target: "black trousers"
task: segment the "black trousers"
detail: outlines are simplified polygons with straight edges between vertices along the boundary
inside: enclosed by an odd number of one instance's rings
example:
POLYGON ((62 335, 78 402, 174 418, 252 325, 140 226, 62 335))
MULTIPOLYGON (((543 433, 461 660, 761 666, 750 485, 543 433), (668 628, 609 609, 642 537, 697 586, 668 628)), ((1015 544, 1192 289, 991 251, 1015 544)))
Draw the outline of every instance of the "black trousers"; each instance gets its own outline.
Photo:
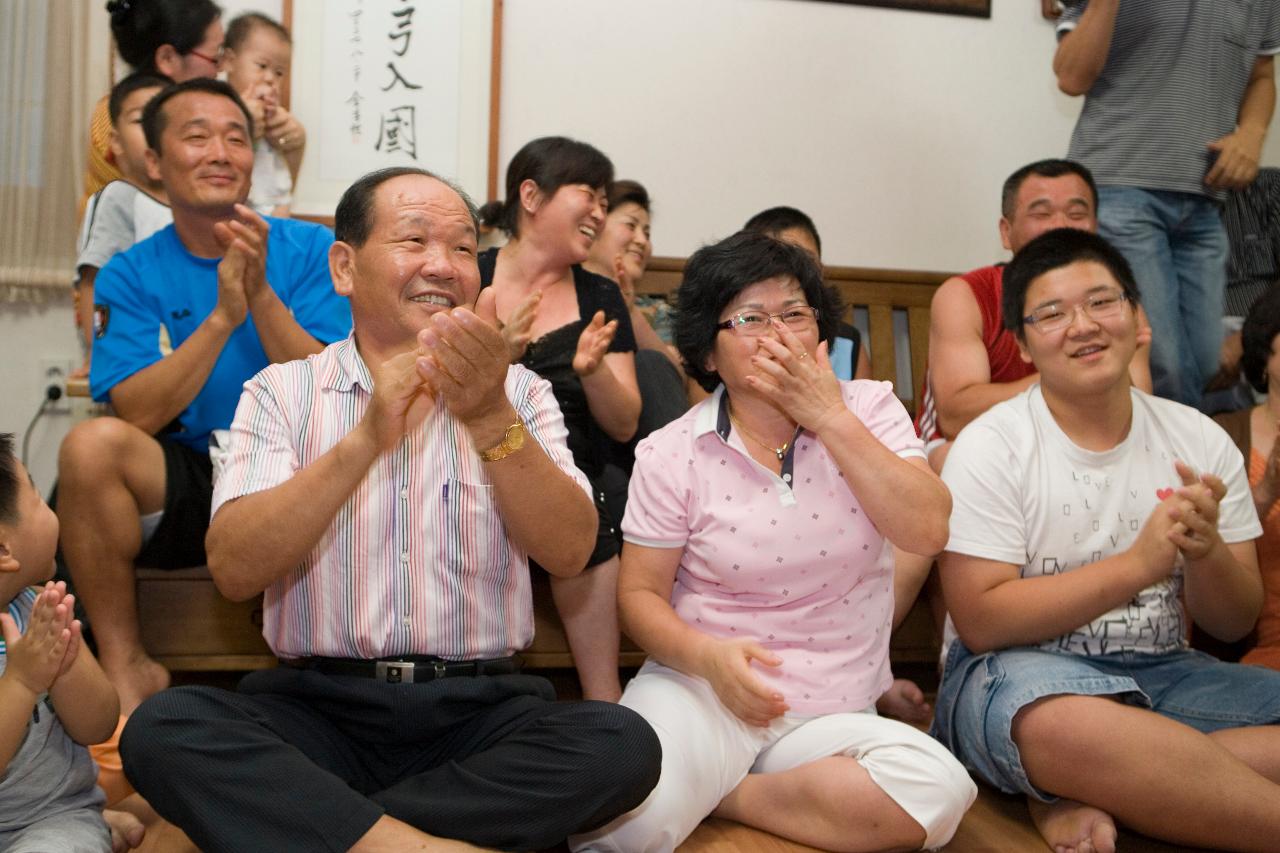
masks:
POLYGON ((249 674, 235 692, 203 687, 178 687, 150 697, 130 718, 120 743, 126 776, 161 816, 182 828, 203 851, 346 851, 385 813, 431 834, 498 848, 536 851, 559 843, 568 835, 593 829, 640 804, 658 780, 662 755, 657 737, 642 718, 622 706, 598 702, 556 703, 550 683, 532 675, 459 677, 414 684, 394 684, 283 667, 249 674))

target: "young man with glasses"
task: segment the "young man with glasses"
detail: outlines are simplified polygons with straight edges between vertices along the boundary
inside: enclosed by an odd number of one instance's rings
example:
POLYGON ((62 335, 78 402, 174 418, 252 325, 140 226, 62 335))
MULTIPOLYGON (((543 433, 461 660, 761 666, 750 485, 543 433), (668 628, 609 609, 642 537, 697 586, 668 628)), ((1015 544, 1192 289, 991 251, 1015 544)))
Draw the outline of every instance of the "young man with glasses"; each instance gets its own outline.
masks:
MULTIPOLYGON (((966 425, 994 405, 1020 393, 1037 381, 1034 367, 1021 359, 1014 336, 1004 328, 1000 311, 1004 263, 995 263, 948 279, 937 290, 931 304, 928 368, 916 423, 934 469, 940 472, 951 442, 966 425)), ((1097 190, 1089 170, 1071 160, 1047 159, 1020 166, 1002 185, 999 229, 1003 248, 1015 253, 1038 235, 1062 226, 1093 232, 1097 230, 1097 190)), ((1129 372, 1136 386, 1151 391, 1147 340, 1142 338, 1129 372)))
POLYGON ((1054 850, 1115 850, 1116 821, 1178 845, 1245 850, 1275 849, 1280 811, 1280 674, 1221 662, 1187 648, 1188 618, 1219 639, 1236 640, 1252 629, 1263 594, 1253 541, 1261 532, 1240 455, 1224 431, 1192 408, 1133 389, 1127 373, 1137 344, 1137 286, 1120 252, 1095 234, 1059 228, 1029 242, 1004 271, 1003 315, 1024 359, 1038 371, 1039 382, 975 419, 954 442, 943 476, 953 495, 950 539, 940 562, 944 594, 959 637, 948 650, 933 731, 973 773, 1004 792, 1025 794, 1038 829, 1054 850))

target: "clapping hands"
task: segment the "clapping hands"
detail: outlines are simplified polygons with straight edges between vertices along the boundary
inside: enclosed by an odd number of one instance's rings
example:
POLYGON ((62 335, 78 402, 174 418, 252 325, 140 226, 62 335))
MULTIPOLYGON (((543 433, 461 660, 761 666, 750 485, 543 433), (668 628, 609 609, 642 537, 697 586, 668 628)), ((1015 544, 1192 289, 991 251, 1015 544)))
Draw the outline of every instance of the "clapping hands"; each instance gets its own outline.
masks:
POLYGON ((261 294, 268 287, 265 272, 267 253, 267 243, 270 227, 267 221, 246 205, 238 204, 234 207, 236 218, 215 223, 214 236, 225 252, 218 266, 218 302, 215 310, 222 312, 233 327, 243 322, 248 314, 250 301, 261 294))
POLYGON ((476 314, 499 330, 508 348, 511 363, 517 363, 524 355, 532 336, 532 328, 542 297, 542 291, 538 290, 532 292, 519 303, 505 324, 497 316, 495 289, 486 288, 481 291, 476 303, 476 314))
POLYGON ((66 583, 49 581, 39 593, 33 606, 25 633, 20 632, 14 619, 7 613, 0 613, 0 624, 6 648, 6 668, 3 676, 15 678, 35 696, 47 693, 59 677, 67 671, 75 660, 81 646, 81 622, 74 618, 74 596, 66 592, 66 583))
POLYGON ((1175 466, 1183 485, 1175 493, 1179 500, 1169 510, 1171 518, 1182 526, 1172 529, 1168 537, 1179 549, 1187 560, 1197 560, 1205 558, 1221 540, 1217 528, 1220 504, 1227 491, 1224 482, 1213 474, 1198 475, 1185 463, 1178 461, 1175 466))
POLYGON ((576 374, 581 377, 591 376, 603 365, 605 356, 618 328, 618 320, 605 321, 604 311, 597 311, 580 335, 576 352, 572 362, 572 366, 576 374))
POLYGON ((1198 475, 1185 463, 1179 461, 1174 464, 1182 483, 1181 487, 1161 492, 1161 501, 1151 513, 1131 548, 1139 557, 1144 568, 1148 584, 1157 582, 1172 573, 1176 555, 1180 552, 1186 560, 1192 561, 1206 558, 1221 541, 1217 528, 1220 502, 1226 493, 1226 486, 1220 478, 1211 474, 1198 475))

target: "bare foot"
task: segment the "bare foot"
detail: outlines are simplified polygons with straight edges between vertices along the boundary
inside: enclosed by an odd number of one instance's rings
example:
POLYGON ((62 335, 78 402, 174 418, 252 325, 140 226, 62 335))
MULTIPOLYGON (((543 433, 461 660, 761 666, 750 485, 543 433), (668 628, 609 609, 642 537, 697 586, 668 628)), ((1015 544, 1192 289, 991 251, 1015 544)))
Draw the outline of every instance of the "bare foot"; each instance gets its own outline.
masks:
POLYGON ((170 675, 167 669, 140 650, 136 655, 117 661, 103 656, 100 660, 104 672, 117 690, 120 701, 120 714, 126 718, 148 697, 167 688, 170 682, 170 675))
POLYGON ((882 715, 892 717, 911 724, 924 724, 930 719, 931 707, 925 700, 923 692, 913 681, 897 678, 876 703, 877 711, 882 715))
POLYGON ((110 808, 123 812, 128 812, 145 826, 149 827, 162 819, 159 816, 146 800, 139 794, 135 792, 116 803, 110 808))
POLYGON ((1112 817, 1102 810, 1076 801, 1063 799, 1051 804, 1028 798, 1028 808, 1034 824, 1048 845, 1057 853, 1115 853, 1117 830, 1112 817))
POLYGON ((136 816, 127 811, 112 809, 104 809, 103 816, 110 830, 113 853, 121 853, 138 847, 142 842, 147 828, 136 816))

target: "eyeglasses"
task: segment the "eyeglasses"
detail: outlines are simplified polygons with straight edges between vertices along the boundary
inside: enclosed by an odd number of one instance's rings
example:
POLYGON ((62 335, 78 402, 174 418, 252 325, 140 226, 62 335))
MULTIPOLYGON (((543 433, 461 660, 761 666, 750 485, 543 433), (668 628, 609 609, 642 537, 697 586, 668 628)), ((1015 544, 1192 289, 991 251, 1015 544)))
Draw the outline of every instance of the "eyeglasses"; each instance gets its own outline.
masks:
POLYGON ((188 53, 204 60, 216 66, 220 64, 222 58, 225 52, 225 46, 219 46, 215 55, 211 56, 194 48, 188 51, 188 53))
POLYGON ((777 318, 793 330, 805 330, 815 324, 819 316, 819 309, 809 306, 795 306, 780 313, 772 314, 762 311, 748 311, 742 312, 729 319, 717 324, 717 328, 729 330, 744 336, 759 336, 765 334, 770 328, 772 319, 777 318))
POLYGON ((1094 294, 1082 302, 1068 309, 1060 303, 1052 303, 1040 306, 1031 313, 1023 318, 1024 323, 1035 326, 1041 333, 1048 334, 1065 329, 1074 321, 1077 311, 1081 311, 1090 320, 1099 321, 1119 315, 1129 300, 1120 290, 1106 290, 1094 294))

